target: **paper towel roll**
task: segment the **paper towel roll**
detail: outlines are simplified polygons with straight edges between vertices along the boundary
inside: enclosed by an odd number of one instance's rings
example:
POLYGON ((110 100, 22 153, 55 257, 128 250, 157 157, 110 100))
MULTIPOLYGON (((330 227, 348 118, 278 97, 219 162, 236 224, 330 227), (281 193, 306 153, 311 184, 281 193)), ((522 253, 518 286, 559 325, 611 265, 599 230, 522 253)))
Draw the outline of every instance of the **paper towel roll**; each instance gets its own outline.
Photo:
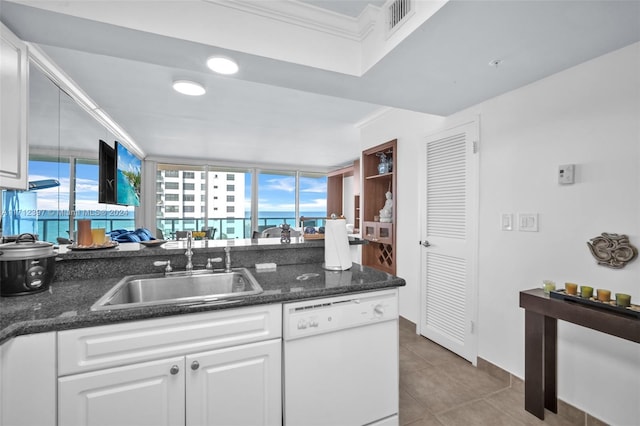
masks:
POLYGON ((325 222, 325 261, 323 267, 329 270, 346 270, 351 268, 352 264, 346 227, 346 219, 332 219, 325 222))

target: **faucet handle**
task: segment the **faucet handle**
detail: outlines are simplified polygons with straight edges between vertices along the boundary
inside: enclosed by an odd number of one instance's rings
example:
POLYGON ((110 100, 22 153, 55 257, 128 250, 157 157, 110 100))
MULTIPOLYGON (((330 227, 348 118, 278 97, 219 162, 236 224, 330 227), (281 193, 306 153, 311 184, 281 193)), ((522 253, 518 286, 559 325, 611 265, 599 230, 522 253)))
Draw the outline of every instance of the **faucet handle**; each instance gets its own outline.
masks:
POLYGON ((213 263, 222 262, 222 258, 221 257, 218 257, 214 258, 207 258, 207 263, 205 267, 207 269, 213 269, 213 263))
POLYGON ((168 273, 173 271, 173 268, 171 267, 170 260, 165 260, 167 261, 156 261, 152 264, 155 266, 166 266, 165 268, 165 272, 168 273))

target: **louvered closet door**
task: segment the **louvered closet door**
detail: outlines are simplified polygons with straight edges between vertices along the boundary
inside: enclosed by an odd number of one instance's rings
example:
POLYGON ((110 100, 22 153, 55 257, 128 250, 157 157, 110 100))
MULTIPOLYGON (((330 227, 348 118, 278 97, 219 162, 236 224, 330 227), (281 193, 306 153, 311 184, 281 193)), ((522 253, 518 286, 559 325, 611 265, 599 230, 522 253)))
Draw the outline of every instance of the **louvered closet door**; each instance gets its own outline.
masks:
POLYGON ((477 230, 477 156, 474 152, 477 146, 477 122, 465 125, 428 137, 423 149, 423 176, 421 188, 422 198, 422 250, 421 315, 420 334, 447 348, 475 364, 477 348, 474 330, 477 292, 476 287, 477 230))

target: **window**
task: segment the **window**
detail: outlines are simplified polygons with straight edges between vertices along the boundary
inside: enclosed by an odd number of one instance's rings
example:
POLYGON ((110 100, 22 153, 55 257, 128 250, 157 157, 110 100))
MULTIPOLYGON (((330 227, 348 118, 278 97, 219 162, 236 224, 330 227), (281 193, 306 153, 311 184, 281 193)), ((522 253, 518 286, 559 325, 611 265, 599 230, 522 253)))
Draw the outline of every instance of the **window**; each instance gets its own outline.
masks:
POLYGON ((227 202, 235 202, 235 196, 233 195, 227 195, 226 200, 227 198, 227 202))
POLYGON ((203 192, 206 188, 206 185, 205 184, 201 184, 200 188, 203 192))
POLYGON ((183 179, 194 179, 195 177, 195 176, 194 172, 183 172, 183 179))
POLYGON ((206 196, 205 195, 201 195, 200 200, 201 202, 205 202, 206 198, 205 198, 206 196))
POLYGON ((178 190, 179 188, 179 183, 177 182, 166 182, 165 185, 165 189, 170 190, 178 190))
POLYGON ((187 205, 183 206, 183 212, 186 213, 193 213, 195 211, 194 206, 185 206, 187 205))
POLYGON ((226 188, 227 192, 231 192, 235 191, 235 185, 227 185, 226 188))
POLYGON ((134 229, 134 207, 98 203, 98 165, 96 159, 92 159, 60 156, 54 158, 32 152, 29 161, 29 181, 37 181, 47 179, 55 179, 61 184, 56 187, 47 188, 27 192, 6 190, 2 192, 3 219, 4 233, 8 235, 28 232, 37 234, 40 240, 56 243, 58 237, 73 238, 73 233, 76 228, 75 219, 91 219, 93 227, 103 227, 108 231, 120 228, 134 229), (71 169, 75 174, 75 181, 70 181, 71 169), (73 198, 74 204, 70 204, 73 198), (74 197, 69 196, 73 193, 74 197))
POLYGON ((299 210, 300 216, 313 217, 326 217, 327 213, 327 177, 323 174, 301 173, 299 177, 299 210))
POLYGON ((200 175, 200 179, 202 180, 206 179, 206 172, 201 172, 200 175))
POLYGON ((287 172, 265 171, 258 174, 258 225, 260 230, 286 223, 293 225, 296 223, 295 214, 296 183, 295 172, 287 172))
POLYGON ((227 206, 226 208, 226 212, 229 213, 234 213, 235 211, 235 207, 233 206, 227 206))
POLYGON ((165 212, 168 213, 178 213, 179 211, 179 207, 177 206, 166 206, 165 208, 165 212))
POLYGON ((226 229, 226 233, 229 234, 235 234, 235 227, 227 227, 226 229))
POLYGON ((183 188, 183 190, 191 190, 189 191, 195 190, 195 185, 192 183, 184 183, 183 188))
POLYGON ((167 170, 165 171, 164 172, 164 176, 167 177, 175 177, 175 178, 179 177, 179 171, 177 170, 167 170))
POLYGON ((165 197, 165 201, 179 201, 179 194, 166 194, 165 197))
POLYGON ((195 201, 195 195, 191 194, 184 194, 183 197, 183 201, 191 202, 195 201))
POLYGON ((235 174, 227 174, 227 181, 235 181, 235 174))

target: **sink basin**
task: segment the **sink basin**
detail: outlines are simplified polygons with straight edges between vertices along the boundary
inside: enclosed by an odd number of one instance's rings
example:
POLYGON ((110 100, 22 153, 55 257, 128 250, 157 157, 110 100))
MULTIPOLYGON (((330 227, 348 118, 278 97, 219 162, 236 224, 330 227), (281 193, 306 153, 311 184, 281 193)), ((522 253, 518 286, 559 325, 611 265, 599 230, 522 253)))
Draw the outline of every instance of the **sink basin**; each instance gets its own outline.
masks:
POLYGON ((250 272, 245 267, 228 272, 215 272, 207 270, 165 274, 134 275, 125 277, 112 288, 92 306, 90 310, 107 310, 171 304, 179 305, 228 302, 240 300, 245 296, 257 294, 263 291, 261 287, 250 272))

